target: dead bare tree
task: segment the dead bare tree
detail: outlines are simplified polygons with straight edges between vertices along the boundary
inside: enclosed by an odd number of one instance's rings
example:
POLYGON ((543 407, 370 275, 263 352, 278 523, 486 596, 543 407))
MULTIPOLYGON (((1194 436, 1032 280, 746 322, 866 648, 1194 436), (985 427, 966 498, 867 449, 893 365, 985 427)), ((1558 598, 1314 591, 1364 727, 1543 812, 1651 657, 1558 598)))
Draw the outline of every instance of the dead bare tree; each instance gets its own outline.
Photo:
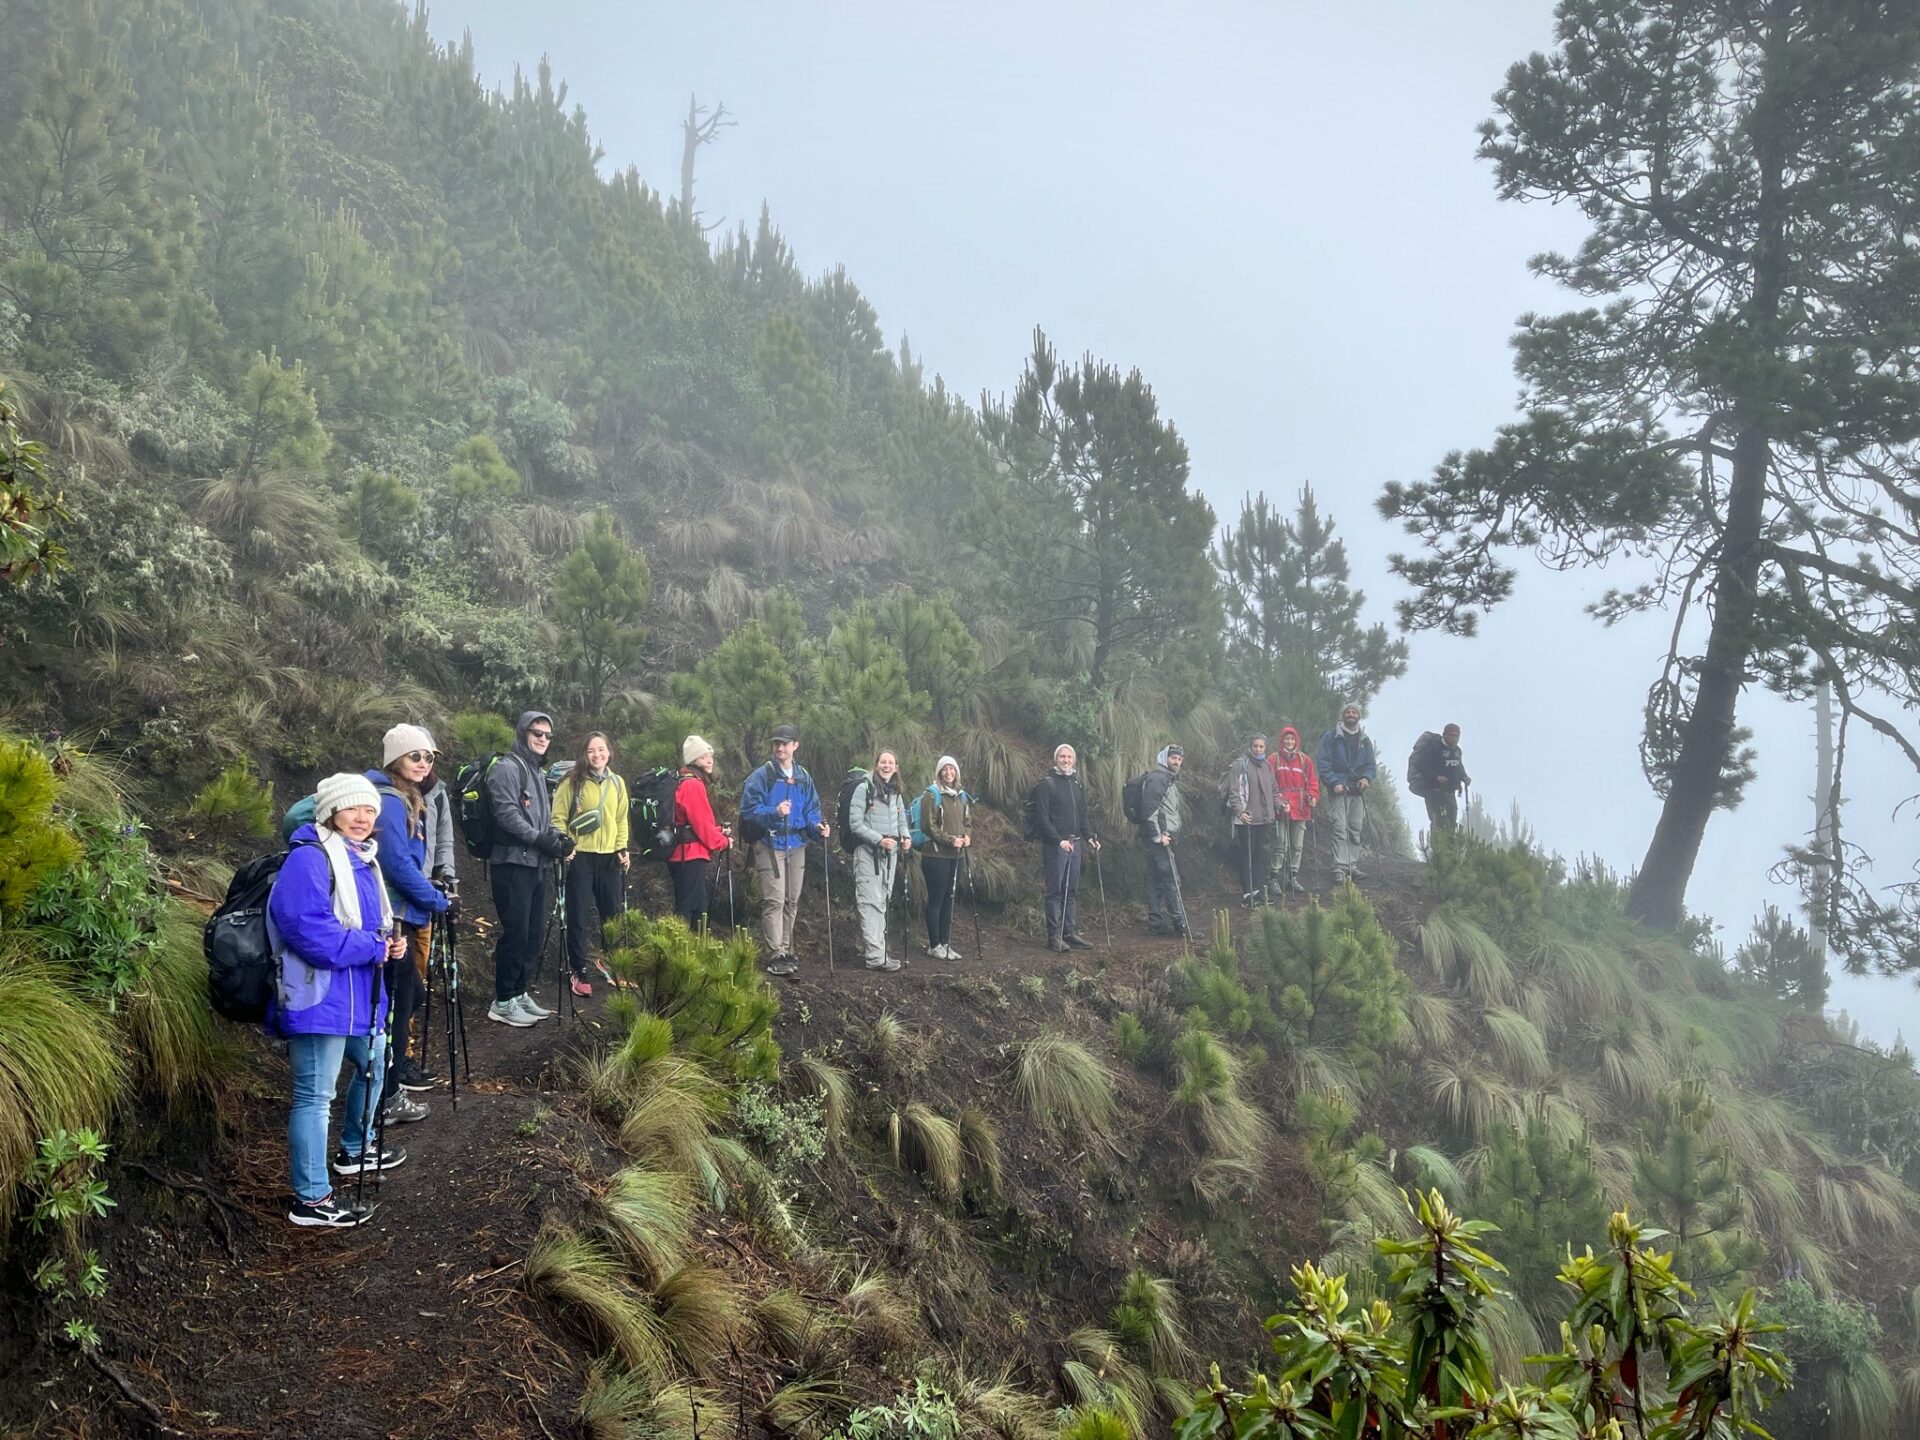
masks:
POLYGON ((697 103, 697 97, 690 95, 688 113, 683 125, 683 149, 679 203, 679 219, 690 232, 705 235, 724 222, 719 220, 710 225, 702 223, 694 204, 696 158, 698 149, 715 141, 720 130, 734 126, 736 122, 729 118, 723 102, 713 107, 711 112, 697 103))

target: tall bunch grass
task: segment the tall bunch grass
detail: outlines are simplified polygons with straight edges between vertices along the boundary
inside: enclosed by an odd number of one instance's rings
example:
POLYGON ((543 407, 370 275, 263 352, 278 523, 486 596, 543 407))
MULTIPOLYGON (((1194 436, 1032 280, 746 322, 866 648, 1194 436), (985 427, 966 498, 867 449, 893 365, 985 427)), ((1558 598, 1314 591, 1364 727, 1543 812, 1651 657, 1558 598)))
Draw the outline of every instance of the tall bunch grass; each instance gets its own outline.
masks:
POLYGON ((1050 1133, 1071 1132, 1090 1142, 1112 1147, 1116 1115, 1115 1082, 1112 1072, 1082 1045, 1057 1032, 1046 1030, 1021 1046, 1016 1067, 1016 1091, 1029 1116, 1050 1133))

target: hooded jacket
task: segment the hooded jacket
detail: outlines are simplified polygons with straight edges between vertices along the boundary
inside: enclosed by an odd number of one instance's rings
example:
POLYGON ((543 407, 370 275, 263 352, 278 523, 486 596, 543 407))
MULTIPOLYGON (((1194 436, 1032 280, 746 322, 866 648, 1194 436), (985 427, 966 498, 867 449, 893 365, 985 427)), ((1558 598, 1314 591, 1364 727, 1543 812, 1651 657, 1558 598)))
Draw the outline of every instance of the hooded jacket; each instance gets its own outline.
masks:
POLYGON ((1169 764, 1170 747, 1164 747, 1156 756, 1156 769, 1144 777, 1142 788, 1142 820, 1138 828, 1140 838, 1156 842, 1160 835, 1177 836, 1181 827, 1180 800, 1177 792, 1178 774, 1169 764))
POLYGON ((1289 821, 1302 822, 1311 819, 1312 811, 1320 796, 1319 776, 1314 760, 1299 747, 1300 737, 1294 727, 1288 726, 1281 730, 1281 738, 1292 735, 1295 741, 1295 751, 1290 757, 1281 749, 1276 749, 1268 756, 1268 764, 1274 775, 1278 792, 1280 812, 1289 821))
POLYGON ((431 772, 421 787, 426 802, 425 831, 429 871, 431 875, 456 875, 454 810, 450 786, 431 772))
POLYGON ((668 858, 670 862, 705 861, 729 846, 729 839, 720 829, 711 804, 709 776, 697 766, 683 766, 675 793, 673 820, 677 841, 668 858))
POLYGON ((891 782, 882 781, 877 775, 870 773, 857 783, 850 798, 849 815, 851 832, 865 847, 877 849, 886 837, 905 843, 911 838, 907 803, 900 786, 897 774, 891 782))
POLYGON ((276 985, 267 1005, 266 1026, 276 1034, 369 1035, 384 1026, 388 1003, 378 972, 387 955, 385 937, 393 923, 384 877, 376 860, 380 848, 373 840, 357 846, 336 832, 306 824, 295 829, 290 850, 275 879, 267 905, 268 932, 276 960, 276 985))
POLYGON ((796 762, 790 775, 782 772, 776 761, 769 760, 755 769, 745 781, 738 808, 743 823, 764 830, 763 843, 778 853, 803 847, 808 838, 816 834, 822 822, 820 801, 812 776, 796 762), (790 812, 784 819, 776 811, 781 802, 790 802, 790 812))
POLYGON ((364 777, 375 786, 382 800, 373 838, 379 846, 380 866, 397 918, 411 926, 419 926, 448 909, 448 897, 430 882, 426 869, 429 853, 424 819, 416 826, 403 796, 394 787, 392 777, 382 770, 367 770, 364 777))
POLYGON ((1249 817, 1246 823, 1253 826, 1271 825, 1277 817, 1277 794, 1274 777, 1265 757, 1256 758, 1249 749, 1242 752, 1228 772, 1224 787, 1224 796, 1229 816, 1235 824, 1241 823, 1239 818, 1243 813, 1249 817))
POLYGON ((957 859, 965 854, 965 850, 952 842, 969 835, 971 798, 959 781, 959 765, 952 756, 942 756, 934 768, 936 776, 950 764, 955 770, 957 783, 951 788, 945 787, 937 779, 926 787, 919 798, 921 831, 925 839, 919 845, 923 855, 943 859, 957 859))
POLYGON ((1319 743, 1316 760, 1322 782, 1329 787, 1340 786, 1352 789, 1362 778, 1372 783, 1377 777, 1375 746, 1362 728, 1350 735, 1337 725, 1324 733, 1319 743))
POLYGON ((552 718, 543 711, 524 711, 516 723, 516 742, 512 749, 488 770, 484 783, 494 820, 496 837, 489 863, 494 865, 509 864, 537 868, 547 862, 540 847, 543 837, 552 830, 551 798, 545 782, 542 762, 527 746, 526 733, 537 720, 552 725, 552 718))

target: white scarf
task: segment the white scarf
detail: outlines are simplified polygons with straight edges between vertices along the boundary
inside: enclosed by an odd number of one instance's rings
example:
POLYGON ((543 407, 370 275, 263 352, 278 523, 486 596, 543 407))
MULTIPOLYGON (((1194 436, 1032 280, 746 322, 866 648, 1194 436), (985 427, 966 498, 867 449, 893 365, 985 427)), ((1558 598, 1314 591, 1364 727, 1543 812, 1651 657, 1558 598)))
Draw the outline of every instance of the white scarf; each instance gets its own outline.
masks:
POLYGON ((381 913, 380 934, 389 936, 393 931, 393 914, 385 883, 377 863, 377 843, 370 838, 363 842, 353 842, 330 826, 316 825, 316 834, 332 870, 331 898, 336 919, 348 930, 362 929, 363 920, 350 852, 359 856, 376 874, 376 887, 381 913))

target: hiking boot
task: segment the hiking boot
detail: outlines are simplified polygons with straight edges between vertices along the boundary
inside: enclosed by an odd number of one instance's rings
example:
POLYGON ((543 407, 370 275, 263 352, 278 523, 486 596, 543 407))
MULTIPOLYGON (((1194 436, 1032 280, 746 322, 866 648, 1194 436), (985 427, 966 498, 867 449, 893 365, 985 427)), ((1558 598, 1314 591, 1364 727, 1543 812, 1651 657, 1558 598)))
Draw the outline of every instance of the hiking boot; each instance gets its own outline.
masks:
POLYGON ((1369 878, 1369 874, 1356 866, 1349 873, 1350 878, 1356 883, 1363 881, 1369 878))
POLYGON ((400 1089, 407 1091, 425 1091, 434 1088, 440 1081, 440 1076, 429 1068, 409 1058, 403 1057, 396 1065, 396 1082, 400 1089))
POLYGON ((1061 953, 1067 953, 1070 948, 1067 943, 1059 939, 1049 939, 1047 943, 1047 949, 1052 952, 1061 953))
POLYGON ((520 1008, 536 1019, 543 1019, 555 1013, 533 999, 527 991, 515 998, 520 1008))
POLYGON ((1064 937, 1066 947, 1075 950, 1090 950, 1096 947, 1076 934, 1069 934, 1064 937))
POLYGON ((1192 939, 1191 931, 1183 919, 1182 921, 1177 922, 1166 931, 1169 938, 1192 939))
POLYGON ((590 998, 593 992, 591 983, 586 977, 577 975, 571 978, 570 983, 571 992, 575 997, 590 998))
POLYGON ((779 954, 774 956, 765 968, 765 973, 776 978, 786 978, 794 976, 798 969, 796 958, 790 954, 779 954))
POLYGON ((494 1001, 485 1012, 487 1019, 519 1028, 525 1028, 535 1024, 537 1018, 527 1014, 520 1009, 516 1000, 494 1001))
POLYGON ((332 1193, 315 1202, 294 1201, 288 1212, 288 1220, 296 1226, 311 1228, 349 1228, 359 1225, 369 1218, 374 1207, 341 1203, 332 1193))
POLYGON ((387 1146, 379 1152, 377 1165, 375 1156, 370 1154, 350 1155, 343 1149, 336 1152, 331 1162, 336 1173, 344 1175, 358 1175, 362 1173, 382 1173, 399 1168, 407 1160, 406 1152, 401 1146, 387 1146))
POLYGON ((429 1106, 413 1100, 402 1090, 394 1095, 382 1108, 382 1118, 387 1125, 418 1123, 429 1115, 429 1106))
POLYGON ((865 968, 870 971, 889 973, 896 972, 902 968, 902 961, 891 957, 884 956, 876 958, 868 959, 865 963, 865 968))
POLYGON ((1290 873, 1286 882, 1287 893, 1297 895, 1307 894, 1307 889, 1300 880, 1297 873, 1290 873))

